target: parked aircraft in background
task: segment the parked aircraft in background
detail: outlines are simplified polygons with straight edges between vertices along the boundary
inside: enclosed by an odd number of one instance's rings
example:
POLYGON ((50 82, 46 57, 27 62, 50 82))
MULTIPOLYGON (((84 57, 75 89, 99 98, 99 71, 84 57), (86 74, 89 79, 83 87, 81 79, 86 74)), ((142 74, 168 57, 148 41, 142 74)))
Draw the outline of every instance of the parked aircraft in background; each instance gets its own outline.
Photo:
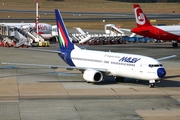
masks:
MULTIPOLYGON (((54 36, 50 35, 52 34, 52 25, 45 23, 38 23, 38 34, 40 34, 45 38, 47 39, 54 36)), ((36 26, 35 23, 0 23, 0 26, 8 26, 15 27, 23 29, 35 29, 36 31, 35 26, 36 26)))
POLYGON ((137 26, 136 28, 132 28, 131 31, 132 32, 146 37, 153 38, 159 40, 173 40, 172 45, 173 47, 177 47, 178 45, 179 40, 180 42, 180 26, 174 26, 176 25, 170 26, 155 26, 151 25, 151 24, 146 16, 143 12, 139 5, 140 4, 134 4, 134 10, 137 26))
POLYGON ((60 48, 56 51, 52 50, 32 49, 31 50, 47 52, 56 53, 70 66, 46 65, 38 64, 14 63, 2 63, 5 64, 21 65, 28 66, 37 66, 55 68, 66 68, 67 70, 71 70, 76 69, 83 72, 83 78, 88 82, 95 83, 100 82, 103 80, 103 76, 105 75, 110 76, 114 76, 117 82, 118 80, 124 81, 124 77, 136 79, 141 80, 148 80, 150 84, 150 87, 154 87, 154 83, 159 82, 161 78, 162 78, 166 75, 166 71, 162 65, 158 60, 162 60, 170 58, 175 57, 175 55, 166 57, 164 58, 156 59, 149 57, 140 55, 110 52, 97 51, 93 50, 87 50, 81 49, 71 42, 69 37, 61 15, 59 11, 56 8, 55 12, 57 25, 58 35, 58 39, 60 48))

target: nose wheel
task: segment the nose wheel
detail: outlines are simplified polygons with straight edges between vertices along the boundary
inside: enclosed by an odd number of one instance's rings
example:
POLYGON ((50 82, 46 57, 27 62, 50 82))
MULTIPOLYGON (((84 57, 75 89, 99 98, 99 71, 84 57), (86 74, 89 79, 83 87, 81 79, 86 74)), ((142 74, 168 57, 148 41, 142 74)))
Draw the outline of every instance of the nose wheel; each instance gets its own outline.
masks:
POLYGON ((154 88, 154 84, 156 83, 156 80, 149 80, 149 88, 154 88))
POLYGON ((150 84, 149 85, 150 88, 154 88, 154 83, 152 83, 150 84))

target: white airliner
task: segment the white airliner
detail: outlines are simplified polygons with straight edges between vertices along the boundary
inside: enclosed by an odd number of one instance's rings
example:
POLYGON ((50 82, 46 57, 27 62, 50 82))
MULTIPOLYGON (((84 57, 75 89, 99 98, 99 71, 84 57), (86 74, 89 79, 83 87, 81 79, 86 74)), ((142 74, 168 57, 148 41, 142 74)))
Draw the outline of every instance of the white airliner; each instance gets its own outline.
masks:
MULTIPOLYGON (((154 87, 154 83, 159 82, 161 78, 162 78, 166 75, 166 71, 162 65, 158 60, 162 60, 174 57, 176 56, 174 55, 158 59, 154 59, 150 57, 140 55, 130 54, 121 53, 107 52, 100 51, 88 50, 81 49, 75 45, 71 42, 59 10, 56 9, 55 12, 58 31, 58 37, 59 45, 60 47, 58 51, 48 50, 38 50, 41 51, 54 53, 58 53, 58 54, 69 66, 44 65, 40 64, 36 64, 14 63, 2 63, 5 64, 23 65, 30 66, 37 66, 55 68, 65 68, 68 70, 76 69, 82 71, 83 75, 83 78, 88 82, 95 83, 100 82, 103 80, 103 76, 105 75, 110 76, 114 76, 117 81, 122 80, 123 80, 125 76, 127 78, 131 78, 141 80, 148 80, 150 84, 150 87, 154 87)), ((33 49, 36 50, 38 49, 33 49)))
MULTIPOLYGON (((45 23, 38 23, 38 34, 40 34, 44 37, 42 38, 48 39, 54 36, 50 35, 52 34, 52 25, 45 23)), ((36 24, 35 26, 35 23, 0 23, 0 28, 1 30, 1 26, 8 26, 15 27, 23 29, 30 28, 35 28, 36 24)))

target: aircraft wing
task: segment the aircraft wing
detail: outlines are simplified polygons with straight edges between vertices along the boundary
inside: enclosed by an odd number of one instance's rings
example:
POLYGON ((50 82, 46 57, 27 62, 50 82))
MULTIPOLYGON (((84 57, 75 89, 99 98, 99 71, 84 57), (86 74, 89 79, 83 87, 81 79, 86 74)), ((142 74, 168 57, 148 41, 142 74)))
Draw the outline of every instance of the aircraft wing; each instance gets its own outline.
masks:
POLYGON ((156 59, 157 60, 159 61, 168 59, 173 58, 178 56, 176 55, 170 55, 172 56, 168 56, 156 59))
POLYGON ((62 66, 54 65, 40 64, 33 64, 19 63, 14 63, 6 62, 2 62, 2 64, 9 65, 13 65, 24 66, 39 67, 47 67, 52 69, 63 68, 67 69, 68 70, 80 70, 81 71, 82 70, 83 71, 87 69, 95 69, 101 72, 106 73, 110 73, 110 71, 106 69, 102 68, 91 68, 83 67, 69 66, 62 66))

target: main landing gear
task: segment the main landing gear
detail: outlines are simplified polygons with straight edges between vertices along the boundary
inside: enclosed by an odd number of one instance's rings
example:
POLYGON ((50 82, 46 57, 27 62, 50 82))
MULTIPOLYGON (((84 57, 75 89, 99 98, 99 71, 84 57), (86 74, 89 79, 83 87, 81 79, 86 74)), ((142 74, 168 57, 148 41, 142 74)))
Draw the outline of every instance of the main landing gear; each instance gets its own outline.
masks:
POLYGON ((178 47, 178 42, 176 41, 172 41, 172 47, 174 48, 178 47))

